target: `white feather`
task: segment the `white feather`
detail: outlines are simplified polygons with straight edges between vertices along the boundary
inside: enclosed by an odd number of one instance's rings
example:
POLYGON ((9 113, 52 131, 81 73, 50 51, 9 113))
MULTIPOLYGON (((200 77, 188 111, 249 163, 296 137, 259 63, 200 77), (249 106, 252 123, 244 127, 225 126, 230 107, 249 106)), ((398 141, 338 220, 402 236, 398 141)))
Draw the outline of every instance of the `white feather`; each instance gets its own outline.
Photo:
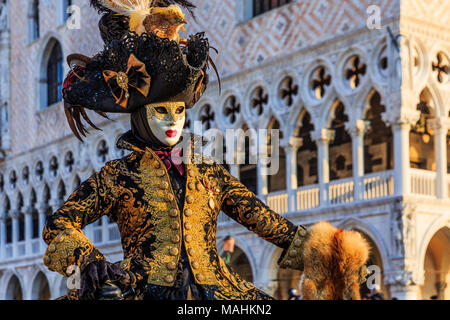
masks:
POLYGON ((116 13, 121 15, 130 16, 131 13, 135 11, 149 11, 153 4, 154 0, 100 0, 99 3, 106 8, 116 13))

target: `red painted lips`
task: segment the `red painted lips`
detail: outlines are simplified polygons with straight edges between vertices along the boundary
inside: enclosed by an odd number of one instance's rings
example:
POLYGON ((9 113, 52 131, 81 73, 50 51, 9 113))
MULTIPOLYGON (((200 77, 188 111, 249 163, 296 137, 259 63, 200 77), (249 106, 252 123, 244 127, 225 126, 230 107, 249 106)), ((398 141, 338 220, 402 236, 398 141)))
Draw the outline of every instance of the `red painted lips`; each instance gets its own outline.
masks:
POLYGON ((166 134, 167 136, 172 138, 176 136, 177 135, 177 131, 175 130, 169 130, 165 132, 167 133, 166 134))

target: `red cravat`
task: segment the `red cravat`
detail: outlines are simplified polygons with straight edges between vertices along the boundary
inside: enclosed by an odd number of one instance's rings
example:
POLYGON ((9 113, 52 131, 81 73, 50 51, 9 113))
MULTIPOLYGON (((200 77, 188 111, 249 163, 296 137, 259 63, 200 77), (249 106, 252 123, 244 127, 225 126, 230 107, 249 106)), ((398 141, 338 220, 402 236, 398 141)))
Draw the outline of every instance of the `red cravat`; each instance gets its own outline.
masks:
POLYGON ((158 155, 165 165, 168 171, 174 166, 177 169, 181 176, 183 176, 185 172, 185 170, 184 166, 182 162, 182 148, 178 147, 169 152, 165 151, 154 151, 154 153, 158 155))

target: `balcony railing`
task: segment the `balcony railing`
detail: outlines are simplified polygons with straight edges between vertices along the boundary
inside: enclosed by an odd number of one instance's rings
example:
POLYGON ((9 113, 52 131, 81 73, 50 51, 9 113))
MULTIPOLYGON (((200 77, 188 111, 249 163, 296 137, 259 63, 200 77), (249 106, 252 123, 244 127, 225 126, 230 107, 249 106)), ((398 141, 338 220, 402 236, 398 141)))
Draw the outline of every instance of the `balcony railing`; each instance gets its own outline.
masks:
POLYGON ((19 257, 22 257, 26 255, 26 242, 24 241, 20 241, 22 242, 19 242, 17 247, 18 253, 17 253, 19 257))
POLYGON ((7 244, 5 247, 5 258, 8 259, 14 258, 13 257, 13 244, 7 244))
POLYGON ((315 208, 319 206, 320 204, 319 191, 320 189, 318 185, 310 185, 312 186, 307 186, 301 187, 296 190, 297 202, 296 200, 297 207, 297 211, 302 211, 315 208))
POLYGON ((364 194, 363 199, 368 200, 380 198, 388 196, 392 196, 394 193, 394 182, 393 171, 388 171, 384 172, 371 174, 364 176, 363 180, 364 186, 364 194))
POLYGON ((266 203, 271 209, 280 214, 281 214, 285 213, 289 211, 288 202, 288 194, 284 191, 279 191, 269 194, 267 197, 266 203))
POLYGON ((416 195, 432 197, 436 197, 436 172, 432 171, 417 169, 411 169, 411 193, 416 195))
POLYGON ((40 252, 40 245, 41 239, 37 238, 38 239, 33 239, 31 244, 31 248, 32 254, 36 254, 40 252))
POLYGON ((332 181, 324 185, 328 193, 322 197, 320 193, 320 187, 317 183, 316 185, 303 186, 291 193, 285 191, 273 193, 260 197, 267 203, 270 208, 278 213, 282 214, 290 211, 289 207, 290 197, 295 197, 295 203, 294 210, 298 212, 314 209, 314 208, 331 206, 351 203, 357 201, 364 201, 389 197, 394 195, 394 171, 390 171, 380 172, 366 175, 358 179, 350 178, 332 181), (360 191, 355 188, 356 182, 360 183, 362 190, 360 191), (355 194, 358 191, 360 195, 355 194))
POLYGON ((112 224, 114 225, 109 226, 108 231, 108 240, 111 241, 116 241, 121 239, 119 230, 117 226, 118 225, 112 224))
POLYGON ((329 183, 329 201, 331 205, 343 204, 353 202, 355 198, 354 195, 354 181, 352 177, 348 179, 344 179, 335 181, 329 183))

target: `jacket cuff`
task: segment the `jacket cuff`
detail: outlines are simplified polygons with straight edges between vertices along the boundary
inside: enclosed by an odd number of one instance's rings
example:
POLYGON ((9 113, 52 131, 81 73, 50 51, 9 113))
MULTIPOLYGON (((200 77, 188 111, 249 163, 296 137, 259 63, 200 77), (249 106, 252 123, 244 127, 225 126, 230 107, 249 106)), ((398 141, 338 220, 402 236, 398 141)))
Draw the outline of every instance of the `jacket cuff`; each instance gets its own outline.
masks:
POLYGON ((57 272, 64 276, 67 276, 72 274, 74 270, 66 270, 71 266, 77 266, 82 270, 90 263, 97 260, 105 260, 105 258, 99 250, 95 248, 91 241, 85 236, 81 230, 75 229, 67 229, 58 233, 58 234, 49 245, 43 258, 45 264, 49 269, 49 270, 57 272))
POLYGON ((303 255, 303 245, 306 240, 309 233, 306 228, 302 226, 298 226, 293 239, 287 249, 285 249, 281 255, 278 263, 279 263, 280 268, 285 269, 293 269, 302 271, 304 266, 303 255))

